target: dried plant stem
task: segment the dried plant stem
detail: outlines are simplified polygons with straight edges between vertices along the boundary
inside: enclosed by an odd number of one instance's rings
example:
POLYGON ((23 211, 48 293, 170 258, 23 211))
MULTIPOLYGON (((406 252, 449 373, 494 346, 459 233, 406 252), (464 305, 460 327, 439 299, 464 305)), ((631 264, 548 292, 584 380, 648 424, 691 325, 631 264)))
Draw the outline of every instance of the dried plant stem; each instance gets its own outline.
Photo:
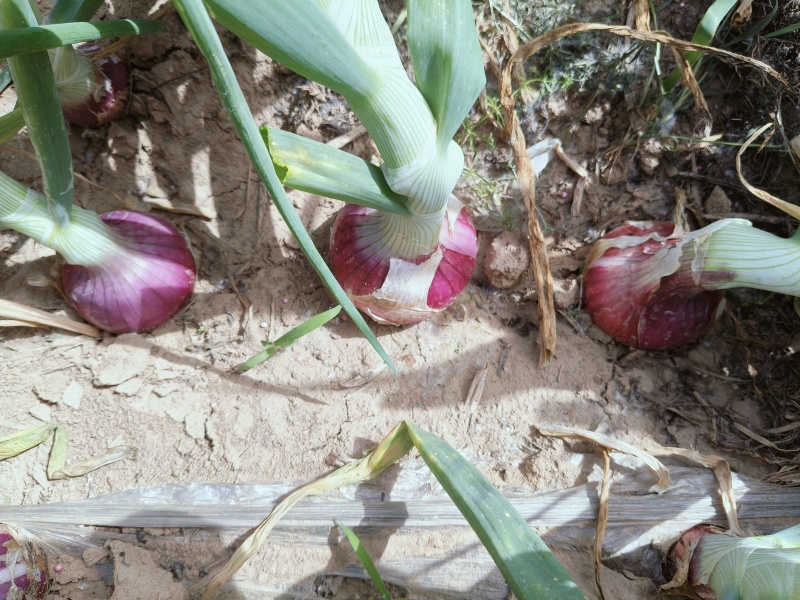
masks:
POLYGON ((637 31, 648 32, 650 31, 650 5, 649 0, 635 0, 635 17, 636 29, 637 31))
POLYGON ((594 552, 595 580, 601 600, 605 600, 605 597, 601 581, 601 577, 602 567, 601 563, 603 542, 609 514, 609 507, 610 489, 612 476, 611 469, 611 461, 608 449, 601 447, 601 451, 603 460, 603 476, 599 500, 594 552))
POLYGON ((539 368, 547 367, 556 350, 556 334, 553 278, 550 269, 545 239, 537 216, 535 190, 535 174, 527 152, 526 142, 514 106, 514 101, 512 93, 511 72, 514 66, 521 61, 514 60, 527 45, 512 56, 501 72, 499 84, 499 93, 505 116, 507 138, 512 148, 521 192, 528 214, 529 245, 538 295, 537 307, 540 332, 540 345, 539 368))

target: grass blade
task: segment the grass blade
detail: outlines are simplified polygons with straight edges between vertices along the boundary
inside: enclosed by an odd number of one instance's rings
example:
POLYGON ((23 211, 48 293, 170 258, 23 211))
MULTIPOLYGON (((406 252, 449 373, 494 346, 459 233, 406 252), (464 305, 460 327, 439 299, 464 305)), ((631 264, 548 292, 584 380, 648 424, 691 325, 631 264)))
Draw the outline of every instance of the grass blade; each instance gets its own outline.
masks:
MULTIPOLYGON (((716 0, 709 8, 701 20, 692 39, 693 43, 705 45, 709 45, 713 39, 725 18, 740 0, 716 0)), ((681 81, 682 75, 681 71, 679 67, 675 67, 670 73, 664 81, 663 86, 666 91, 670 91, 681 81)), ((700 51, 687 51, 686 58, 690 66, 694 66, 703 53, 700 51)))
POLYGON ((0 117, 0 143, 3 143, 12 137, 25 126, 25 122, 21 107, 17 107, 10 112, 0 117))
POLYGON ((360 540, 353 531, 344 525, 339 525, 347 537, 356 554, 369 575, 373 583, 385 600, 392 600, 388 590, 372 560, 369 554, 362 544, 360 540))
POLYGON ((760 37, 763 39, 769 39, 782 36, 786 34, 791 33, 799 29, 800 29, 800 23, 794 23, 778 30, 769 33, 760 37))
POLYGON ((6 64, 0 72, 0 93, 2 93, 8 86, 12 82, 10 70, 6 64))
MULTIPOLYGON (((57 225, 64 225, 69 222, 69 212, 74 198, 74 186, 71 151, 55 80, 47 51, 42 51, 27 55, 23 58, 9 56, 8 61, 18 98, 28 130, 28 134, 35 151, 42 172, 44 192, 51 212, 57 225)), ((37 26, 37 19, 27 0, 5 0, 0 3, 0 29, 7 30, 37 26)))
POLYGON ((440 144, 450 142, 485 85, 482 51, 479 44, 472 6, 470 0, 408 0, 408 32, 409 52, 416 78, 416 84, 428 103, 438 125, 437 137, 440 144))
MULTIPOLYGON (((287 196, 273 166, 271 158, 263 141, 210 18, 200 0, 174 0, 173 3, 190 33, 209 63, 213 80, 255 168, 271 195, 279 212, 308 259, 334 297, 385 362, 396 371, 392 362, 362 317, 335 278, 317 250, 287 196)), ((254 16, 269 12, 265 10, 254 11, 254 16)))
POLYGON ((289 347, 296 341, 327 323, 338 315, 341 310, 341 306, 337 306, 311 318, 300 325, 294 328, 279 338, 274 342, 262 342, 265 348, 265 350, 251 358, 236 369, 240 372, 244 372, 260 364, 268 359, 276 352, 280 349, 289 347))
POLYGON ((122 19, 87 23, 70 23, 21 27, 0 32, 0 58, 28 54, 62 46, 112 37, 119 37, 143 34, 166 34, 168 30, 163 22, 152 20, 134 20, 122 19))
POLYGON ((271 156, 276 172, 284 185, 299 190, 387 212, 409 216, 405 197, 398 195, 390 189, 379 167, 346 152, 296 134, 265 126, 260 129, 271 156))
POLYGON ((507 500, 479 471, 443 440, 408 422, 409 435, 415 446, 439 482, 462 513, 487 549, 518 600, 585 600, 584 595, 549 549, 507 500))

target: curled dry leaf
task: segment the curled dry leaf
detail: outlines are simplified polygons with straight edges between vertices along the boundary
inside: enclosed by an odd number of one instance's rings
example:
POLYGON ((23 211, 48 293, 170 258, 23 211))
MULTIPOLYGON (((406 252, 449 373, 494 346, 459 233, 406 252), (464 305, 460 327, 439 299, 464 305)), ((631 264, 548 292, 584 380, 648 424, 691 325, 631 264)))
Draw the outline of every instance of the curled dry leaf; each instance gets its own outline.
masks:
MULTIPOLYGON (((741 158, 743 154, 760 135, 769 129, 773 127, 772 122, 761 127, 749 137, 739 150, 736 156, 736 169, 738 177, 743 186, 751 193, 762 200, 795 218, 800 220, 800 206, 795 205, 780 199, 763 190, 756 188, 747 182, 742 173, 741 166, 741 158)), ((790 144, 794 143, 793 139, 790 144)), ((797 145, 800 146, 800 141, 797 145)))
POLYGON ((718 484, 718 490, 722 500, 723 508, 729 525, 728 532, 734 535, 744 535, 739 525, 736 499, 733 489, 732 478, 730 466, 726 459, 716 455, 705 455, 692 450, 677 447, 665 448, 647 448, 651 453, 658 456, 677 457, 691 461, 711 469, 714 473, 718 484))
POLYGON ((633 456, 641 460, 652 470, 656 473, 658 480, 656 484, 649 489, 660 494, 673 487, 668 468, 651 454, 628 443, 620 440, 616 440, 608 436, 579 428, 556 426, 538 427, 541 434, 556 437, 570 437, 592 442, 604 448, 633 456))
POLYGON ((742 28, 752 17, 752 6, 753 0, 741 0, 731 20, 732 24, 735 28, 742 28))

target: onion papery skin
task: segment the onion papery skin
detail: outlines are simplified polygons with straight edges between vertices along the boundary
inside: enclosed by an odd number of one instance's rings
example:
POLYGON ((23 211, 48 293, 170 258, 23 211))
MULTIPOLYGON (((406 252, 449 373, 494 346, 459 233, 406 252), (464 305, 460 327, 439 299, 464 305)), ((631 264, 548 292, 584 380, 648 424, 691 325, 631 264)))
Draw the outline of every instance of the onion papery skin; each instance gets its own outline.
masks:
POLYGON ((438 247, 433 254, 425 254, 412 262, 393 257, 390 243, 363 233, 384 215, 373 209, 350 204, 340 211, 334 224, 331 237, 331 268, 337 280, 357 307, 381 324, 401 325, 418 323, 449 307, 468 283, 475 265, 477 252, 477 234, 468 211, 463 206, 452 220, 446 215, 440 231, 438 247), (437 259, 441 258, 429 284, 423 284, 412 275, 406 280, 387 281, 392 265, 396 267, 420 265, 431 259, 437 259), (408 290, 418 289, 420 285, 427 285, 427 293, 420 289, 417 295, 423 299, 417 302, 408 302, 407 298, 394 295, 391 290, 401 288, 408 290))
POLYGON ((82 317, 99 328, 117 334, 150 331, 172 318, 187 304, 192 295, 196 278, 195 260, 184 237, 170 222, 154 215, 132 211, 113 211, 99 216, 101 220, 114 232, 120 250, 101 265, 88 267, 64 263, 62 270, 62 281, 65 294, 82 317))
POLYGON ((669 550, 664 565, 664 577, 670 582, 683 565, 688 561, 689 567, 686 584, 702 600, 718 600, 718 595, 707 583, 701 583, 702 569, 700 557, 702 552, 701 539, 709 535, 723 534, 723 530, 717 527, 709 525, 698 525, 686 531, 681 537, 669 550))
MULTIPOLYGON (((86 97, 82 102, 68 105, 62 101, 62 110, 66 120, 75 125, 86 127, 98 127, 121 117, 126 109, 129 96, 129 73, 125 64, 114 55, 95 61, 93 65, 94 77, 96 85, 93 93, 86 97)), ((86 51, 85 47, 77 46, 78 52, 86 51)))
POLYGON ((696 341, 716 320, 724 305, 724 290, 709 288, 734 279, 733 273, 726 271, 705 271, 697 269, 695 247, 685 236, 674 235, 675 226, 668 222, 626 223, 603 237, 588 258, 584 276, 584 300, 586 309, 597 326, 617 341, 640 349, 661 350, 677 347, 696 341))
POLYGON ((33 549, 30 545, 18 543, 7 527, 0 523, 0 600, 27 600, 44 598, 49 586, 46 561, 44 556, 33 549))

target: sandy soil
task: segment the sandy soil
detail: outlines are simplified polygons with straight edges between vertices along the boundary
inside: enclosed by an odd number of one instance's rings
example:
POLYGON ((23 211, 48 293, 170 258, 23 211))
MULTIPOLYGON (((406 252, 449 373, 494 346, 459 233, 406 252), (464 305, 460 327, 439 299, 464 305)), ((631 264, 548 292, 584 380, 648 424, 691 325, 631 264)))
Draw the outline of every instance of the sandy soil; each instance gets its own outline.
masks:
MULTIPOLYGON (((488 277, 480 260, 472 281, 453 308, 420 325, 398 328, 375 326, 375 333, 399 369, 392 375, 346 317, 341 317, 246 374, 235 374, 235 367, 260 349, 259 340, 273 339, 332 304, 254 174, 211 83, 206 64, 172 12, 165 17, 172 35, 135 41, 126 48, 134 92, 127 117, 99 131, 71 130, 80 205, 102 212, 162 197, 203 210, 213 218, 164 213, 186 233, 198 258, 199 276, 195 298, 185 312, 150 334, 111 336, 98 340, 55 331, 8 328, 0 330, 0 436, 44 422, 57 422, 69 429, 69 461, 80 461, 120 443, 137 447, 136 456, 75 480, 47 481, 48 443, 0 464, 0 504, 32 506, 162 484, 306 481, 329 471, 339 461, 359 457, 401 420, 410 419, 466 453, 500 489, 559 489, 585 484, 601 462, 592 445, 543 437, 536 428, 556 424, 596 430, 639 446, 672 445, 723 454, 737 471, 760 479, 777 469, 758 457, 760 447, 732 424, 760 432, 776 425, 768 402, 754 384, 730 320, 724 319, 696 345, 670 353, 644 353, 611 344, 578 307, 580 266, 597 232, 631 218, 670 218, 675 186, 683 185, 703 203, 714 187, 667 178, 667 167, 683 170, 697 157, 628 150, 590 186, 576 215, 570 213, 577 178, 562 162, 554 161, 541 177, 538 200, 547 229, 559 311, 557 357, 547 369, 539 370, 535 293, 519 235, 522 205, 507 164, 511 153, 502 143, 478 144, 459 192, 476 214, 482 256, 492 254, 488 277), (474 416, 464 403, 472 380, 488 365, 483 393, 474 416), (475 174, 494 182, 489 190, 475 174)), ((208 538, 201 549, 187 550, 191 541, 157 544, 155 538, 181 532, 148 531, 149 546, 129 531, 127 541, 109 542, 105 579, 67 552, 59 555, 65 569, 57 576, 52 598, 136 598, 178 598, 229 551, 227 538, 208 538)), ((325 141, 349 131, 357 123, 339 97, 296 76, 225 34, 230 57, 258 120, 325 141)), ((525 116, 529 137, 559 135, 568 153, 594 173, 609 166, 606 151, 620 143, 629 124, 621 94, 592 96, 592 89, 578 95, 555 94, 525 116)), ((356 561, 335 531, 329 543, 276 542, 244 569, 241 583, 306 594, 338 583, 317 578, 356 561)), ((31 280, 54 277, 60 261, 50 251, 8 231, 0 233, 0 297, 76 317, 54 288, 28 285, 31 280)), ((434 530, 375 535, 374 548, 385 561, 404 555, 443 556, 472 541, 468 532, 434 530)), ((291 199, 322 250, 338 202, 291 191, 291 199)), ((604 569, 605 597, 629 600, 657 597, 656 585, 645 577, 604 569)), ((597 597, 587 538, 556 548, 589 599, 597 597)), ((41 183, 34 160, 3 151, 1 169, 34 188, 41 183)), ((345 149, 370 159, 377 151, 364 136, 345 149)), ((129 3, 119 2, 110 13, 136 17, 129 3)), ((11 149, 31 150, 23 134, 7 143, 11 149)), ((478 598, 504 597, 501 582, 478 598)), ((367 597, 341 590, 335 598, 367 597)))

